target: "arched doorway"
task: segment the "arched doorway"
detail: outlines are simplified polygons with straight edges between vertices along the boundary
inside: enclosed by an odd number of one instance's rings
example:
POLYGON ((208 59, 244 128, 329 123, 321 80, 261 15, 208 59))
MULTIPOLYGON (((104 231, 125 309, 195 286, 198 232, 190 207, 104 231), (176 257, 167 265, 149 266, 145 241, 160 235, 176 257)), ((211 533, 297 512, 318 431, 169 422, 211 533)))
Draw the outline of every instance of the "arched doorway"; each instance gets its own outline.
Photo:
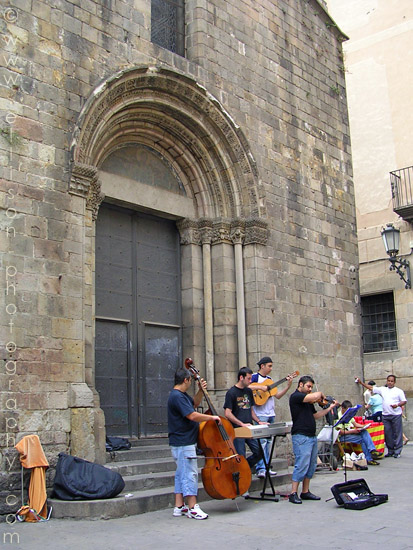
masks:
MULTIPOLYGON (((110 208, 136 219, 154 217, 176 223, 180 236, 182 343, 184 354, 193 357, 212 389, 228 387, 240 362, 246 363, 246 334, 244 286, 244 271, 250 283, 258 280, 256 262, 244 266, 243 251, 248 248, 248 257, 255 256, 255 247, 266 244, 267 234, 264 194, 259 182, 254 160, 246 140, 239 128, 218 102, 193 79, 165 68, 143 67, 121 72, 102 84, 89 99, 82 112, 74 134, 72 151, 73 157, 70 192, 85 198, 85 263, 97 276, 99 266, 95 262, 95 250, 100 238, 99 208, 104 198, 104 209, 110 208), (116 155, 120 158, 130 149, 143 148, 167 166, 171 180, 163 186, 154 185, 154 170, 148 170, 146 177, 133 178, 133 162, 128 168, 122 160, 123 171, 114 176, 105 171, 116 155)), ((99 304, 90 307, 91 316, 86 321, 86 380, 92 388, 99 387, 99 374, 95 367, 94 355, 95 328, 105 315, 99 313, 99 304)), ((99 290, 92 279, 91 295, 99 299, 99 290)), ((128 325, 119 338, 127 339, 132 327, 128 325)), ((250 292, 252 309, 258 298, 250 292)), ((141 426, 137 432, 145 434, 148 426, 141 426)), ((110 325, 106 331, 119 329, 119 325, 110 325)), ((250 330, 259 331, 258 322, 250 330)), ((253 292, 261 292, 257 283, 253 292)), ((128 384, 124 384, 124 392, 128 391, 128 384)))

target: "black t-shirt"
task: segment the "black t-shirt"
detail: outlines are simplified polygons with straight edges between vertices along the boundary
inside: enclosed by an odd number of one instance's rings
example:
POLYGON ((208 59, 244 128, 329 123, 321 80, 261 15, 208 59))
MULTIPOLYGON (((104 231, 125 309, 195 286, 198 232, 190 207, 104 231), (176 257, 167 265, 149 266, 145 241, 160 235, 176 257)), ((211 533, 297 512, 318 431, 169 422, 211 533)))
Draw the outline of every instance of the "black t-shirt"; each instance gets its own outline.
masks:
POLYGON ((224 409, 230 409, 236 418, 242 422, 252 424, 252 413, 251 409, 254 401, 252 390, 249 388, 240 389, 234 385, 234 386, 227 391, 224 404, 224 409))
POLYGON ((316 413, 316 409, 312 403, 304 403, 303 401, 307 394, 297 390, 290 395, 289 403, 293 424, 291 432, 292 435, 296 434, 300 434, 308 436, 316 436, 316 423, 313 415, 316 413))
POLYGON ((189 420, 186 416, 194 411, 194 401, 187 393, 174 389, 170 393, 168 401, 168 428, 169 444, 172 446, 183 446, 195 444, 197 440, 199 427, 199 423, 189 420))

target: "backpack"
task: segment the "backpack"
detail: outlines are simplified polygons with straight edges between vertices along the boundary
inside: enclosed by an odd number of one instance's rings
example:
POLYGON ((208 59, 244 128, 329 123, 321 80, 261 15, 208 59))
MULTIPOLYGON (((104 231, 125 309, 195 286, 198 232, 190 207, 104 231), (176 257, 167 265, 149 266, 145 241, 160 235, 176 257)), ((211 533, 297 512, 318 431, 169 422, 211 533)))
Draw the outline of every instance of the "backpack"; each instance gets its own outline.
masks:
POLYGON ((63 453, 59 453, 54 482, 53 497, 63 500, 86 500, 111 498, 119 494, 125 488, 125 482, 120 474, 101 465, 97 464, 63 453))

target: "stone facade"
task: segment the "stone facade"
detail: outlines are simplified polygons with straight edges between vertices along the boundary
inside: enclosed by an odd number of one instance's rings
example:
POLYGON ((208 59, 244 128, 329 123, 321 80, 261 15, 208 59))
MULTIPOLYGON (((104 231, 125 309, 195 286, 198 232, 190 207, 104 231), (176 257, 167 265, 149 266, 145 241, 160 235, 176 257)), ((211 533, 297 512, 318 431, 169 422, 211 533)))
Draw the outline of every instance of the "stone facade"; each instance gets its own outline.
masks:
MULTIPOLYGON (((95 223, 102 200, 175 218, 181 237, 182 354, 194 357, 219 404, 242 364, 254 365, 260 355, 272 354, 280 377, 294 370, 313 374, 322 390, 339 398, 357 398, 353 377, 361 374, 359 291, 352 267, 357 265, 357 241, 342 48, 344 37, 318 0, 271 1, 191 0, 186 1, 186 55, 185 59, 150 42, 150 0, 60 2, 15 0, 2 11, 1 131, 2 279, 2 416, 0 436, 2 462, 1 511, 8 514, 12 508, 4 499, 16 487, 14 439, 37 432, 53 467, 61 450, 89 459, 104 462, 104 419, 95 385, 94 342, 95 308, 95 223), (130 182, 114 181, 100 167, 113 151, 131 143, 145 145, 161 155, 181 181, 187 197, 160 194, 155 190, 142 196, 130 182)), ((278 406, 280 419, 290 418, 286 401, 278 406)))

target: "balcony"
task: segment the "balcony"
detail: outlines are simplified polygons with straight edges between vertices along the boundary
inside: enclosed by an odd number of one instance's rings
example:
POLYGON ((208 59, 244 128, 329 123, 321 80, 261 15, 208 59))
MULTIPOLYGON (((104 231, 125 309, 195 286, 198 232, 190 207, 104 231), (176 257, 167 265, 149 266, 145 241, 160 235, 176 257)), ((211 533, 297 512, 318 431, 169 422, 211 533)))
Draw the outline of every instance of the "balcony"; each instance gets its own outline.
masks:
POLYGON ((393 210, 406 221, 413 221, 413 190, 412 186, 413 182, 413 166, 390 172, 390 179, 393 203, 393 210))

